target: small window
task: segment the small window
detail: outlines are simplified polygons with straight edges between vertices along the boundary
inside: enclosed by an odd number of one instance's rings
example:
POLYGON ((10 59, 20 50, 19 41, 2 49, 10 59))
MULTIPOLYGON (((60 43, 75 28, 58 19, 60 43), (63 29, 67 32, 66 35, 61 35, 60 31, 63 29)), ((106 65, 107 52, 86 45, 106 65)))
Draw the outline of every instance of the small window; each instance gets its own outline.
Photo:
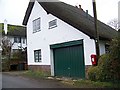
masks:
POLYGON ((17 43, 17 37, 14 37, 14 42, 17 43))
POLYGON ((39 50, 35 50, 34 52, 34 56, 35 62, 41 62, 41 49, 39 50))
POLYGON ((33 20, 33 33, 40 31, 40 18, 33 20))
POLYGON ((21 43, 21 37, 18 37, 18 43, 21 43))
POLYGON ((25 38, 23 38, 23 44, 25 44, 25 38))
POLYGON ((14 43, 21 43, 21 37, 14 37, 14 43))
POLYGON ((105 52, 107 53, 111 52, 109 50, 110 45, 106 44, 105 45, 105 52))
POLYGON ((51 29, 57 27, 57 19, 50 21, 49 24, 49 29, 51 29))

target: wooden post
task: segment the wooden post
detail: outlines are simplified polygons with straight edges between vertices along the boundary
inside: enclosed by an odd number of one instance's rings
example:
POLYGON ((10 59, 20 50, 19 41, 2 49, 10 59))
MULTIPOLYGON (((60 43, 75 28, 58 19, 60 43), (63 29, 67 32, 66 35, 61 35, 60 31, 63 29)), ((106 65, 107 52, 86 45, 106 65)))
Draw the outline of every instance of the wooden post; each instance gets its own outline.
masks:
POLYGON ((94 0, 92 0, 93 6, 94 19, 94 24, 96 33, 95 36, 95 40, 96 50, 97 62, 98 64, 98 59, 100 55, 99 48, 99 32, 97 26, 97 16, 96 5, 96 1, 94 0))

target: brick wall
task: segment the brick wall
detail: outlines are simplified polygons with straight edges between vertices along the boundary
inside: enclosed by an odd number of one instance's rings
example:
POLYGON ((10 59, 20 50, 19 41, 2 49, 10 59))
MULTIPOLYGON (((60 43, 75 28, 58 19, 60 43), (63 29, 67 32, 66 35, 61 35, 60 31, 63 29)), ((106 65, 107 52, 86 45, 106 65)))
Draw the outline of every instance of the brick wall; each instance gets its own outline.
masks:
POLYGON ((49 73, 51 72, 50 65, 29 65, 28 68, 30 70, 37 71, 41 71, 49 73))

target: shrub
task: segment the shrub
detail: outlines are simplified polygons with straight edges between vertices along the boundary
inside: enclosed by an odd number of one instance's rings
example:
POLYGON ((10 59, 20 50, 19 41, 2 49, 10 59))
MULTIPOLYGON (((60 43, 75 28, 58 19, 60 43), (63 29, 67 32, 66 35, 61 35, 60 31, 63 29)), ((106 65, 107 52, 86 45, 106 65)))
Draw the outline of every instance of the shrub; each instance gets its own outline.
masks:
POLYGON ((89 68, 88 72, 88 76, 90 80, 95 81, 104 81, 105 79, 105 73, 103 73, 103 69, 101 67, 97 66, 91 66, 93 67, 89 68))
POLYGON ((10 67, 10 62, 8 58, 9 57, 2 56, 2 71, 9 71, 10 67))
POLYGON ((100 78, 100 81, 109 81, 111 78, 110 66, 111 62, 110 59, 110 55, 109 54, 105 54, 103 55, 99 58, 98 65, 98 66, 100 69, 101 71, 99 80, 100 78))
POLYGON ((98 66, 91 66, 88 70, 88 78, 91 80, 96 81, 98 78, 99 69, 98 66))
POLYGON ((98 66, 93 66, 90 68, 89 68, 88 72, 88 76, 90 80, 94 80, 95 82, 95 80, 104 81, 110 81, 112 77, 112 75, 110 71, 110 66, 111 62, 110 61, 109 54, 105 54, 101 56, 98 61, 98 66))
POLYGON ((40 71, 35 71, 29 70, 23 74, 26 76, 27 76, 35 78, 44 78, 50 75, 51 74, 40 71))
POLYGON ((117 60, 111 60, 110 55, 111 54, 105 54, 101 56, 98 61, 98 66, 90 66, 92 67, 88 69, 88 77, 90 80, 94 80, 95 82, 95 80, 104 81, 112 81, 119 80, 120 78, 120 72, 119 68, 120 70, 120 65, 117 60))
POLYGON ((113 39, 112 40, 110 44, 110 46, 109 51, 111 51, 107 54, 102 55, 99 59, 98 62, 98 66, 94 67, 91 67, 88 72, 90 73, 88 75, 89 79, 93 80, 108 81, 119 81, 120 79, 120 32, 119 32, 117 37, 113 39), (94 76, 94 74, 95 72, 99 72, 95 74, 97 76, 94 76))
POLYGON ((112 75, 114 81, 115 80, 120 80, 120 36, 118 36, 118 37, 112 40, 110 47, 110 71, 112 75))
POLYGON ((104 54, 102 55, 101 55, 98 61, 98 66, 106 66, 110 61, 109 54, 104 54))
POLYGON ((13 61, 17 60, 15 61, 27 61, 27 57, 26 59, 27 56, 26 51, 19 50, 17 51, 12 53, 12 55, 11 60, 13 61))

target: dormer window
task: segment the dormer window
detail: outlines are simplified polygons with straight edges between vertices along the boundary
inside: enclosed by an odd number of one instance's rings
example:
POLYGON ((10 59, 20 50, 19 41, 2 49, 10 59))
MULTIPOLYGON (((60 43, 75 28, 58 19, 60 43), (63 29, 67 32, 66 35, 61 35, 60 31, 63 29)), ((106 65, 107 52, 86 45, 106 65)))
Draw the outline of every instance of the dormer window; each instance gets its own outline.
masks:
POLYGON ((49 29, 51 29, 57 27, 57 19, 50 21, 49 24, 49 29))
POLYGON ((33 33, 40 31, 40 18, 36 18, 38 19, 33 20, 33 33))

